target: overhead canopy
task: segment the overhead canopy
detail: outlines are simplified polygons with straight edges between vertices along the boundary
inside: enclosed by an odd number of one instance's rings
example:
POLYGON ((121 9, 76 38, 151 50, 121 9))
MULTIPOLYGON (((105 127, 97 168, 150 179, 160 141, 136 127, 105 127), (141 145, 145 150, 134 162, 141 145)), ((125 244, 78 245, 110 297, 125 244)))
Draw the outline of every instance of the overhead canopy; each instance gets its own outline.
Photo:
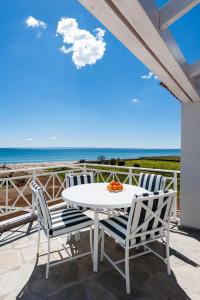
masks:
POLYGON ((128 0, 78 0, 110 31, 141 61, 163 82, 164 86, 182 102, 200 102, 200 60, 190 66, 186 61, 181 51, 168 28, 173 23, 191 9, 200 3, 200 0, 175 0, 169 1, 166 5, 159 9, 156 5, 154 0, 136 0, 132 1, 128 0))

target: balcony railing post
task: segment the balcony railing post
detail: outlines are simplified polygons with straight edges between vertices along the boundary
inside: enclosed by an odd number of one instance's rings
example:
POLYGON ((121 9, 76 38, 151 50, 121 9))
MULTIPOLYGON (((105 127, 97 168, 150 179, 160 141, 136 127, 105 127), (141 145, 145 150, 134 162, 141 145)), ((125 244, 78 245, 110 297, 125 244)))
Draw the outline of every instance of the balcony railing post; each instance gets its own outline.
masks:
POLYGON ((6 214, 8 211, 8 193, 9 189, 8 191, 9 186, 8 183, 8 179, 6 179, 6 214))
MULTIPOLYGON (((35 214, 35 210, 36 204, 35 194, 32 192, 32 214, 35 214)), ((32 180, 35 181, 36 179, 36 170, 33 170, 32 175, 32 180)))
POLYGON ((53 201, 55 198, 55 175, 52 171, 53 185, 53 201))
POLYGON ((83 165, 83 172, 86 172, 87 171, 86 164, 85 162, 83 165))
POLYGON ((130 167, 128 176, 129 184, 132 184, 132 169, 130 167))

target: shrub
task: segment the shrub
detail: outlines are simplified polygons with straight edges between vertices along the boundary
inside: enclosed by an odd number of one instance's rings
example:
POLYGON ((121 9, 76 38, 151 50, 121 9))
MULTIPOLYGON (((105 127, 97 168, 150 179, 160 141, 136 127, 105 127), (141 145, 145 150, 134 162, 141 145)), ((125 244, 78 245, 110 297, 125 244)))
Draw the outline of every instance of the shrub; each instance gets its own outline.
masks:
POLYGON ((139 167, 141 166, 137 163, 135 163, 134 162, 133 167, 139 167))
POLYGON ((125 166, 125 161, 121 160, 119 161, 118 162, 118 166, 125 166))
POLYGON ((112 165, 116 165, 116 159, 112 158, 110 160, 110 164, 112 165))

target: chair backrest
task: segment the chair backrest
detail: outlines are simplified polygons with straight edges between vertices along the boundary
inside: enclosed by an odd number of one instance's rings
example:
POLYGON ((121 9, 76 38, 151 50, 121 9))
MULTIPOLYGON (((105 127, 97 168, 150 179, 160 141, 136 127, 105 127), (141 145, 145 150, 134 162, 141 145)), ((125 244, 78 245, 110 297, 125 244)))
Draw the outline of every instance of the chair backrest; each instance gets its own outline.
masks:
POLYGON ((163 191, 151 193, 147 193, 140 196, 135 196, 133 200, 130 212, 128 221, 127 234, 127 239, 131 240, 131 244, 139 243, 147 239, 152 238, 152 239, 159 235, 163 235, 164 229, 167 229, 172 215, 172 209, 174 204, 176 191, 170 190, 168 191, 163 191))
POLYGON ((141 173, 139 177, 139 182, 138 184, 139 186, 144 188, 151 192, 156 192, 160 190, 164 190, 165 189, 166 179, 164 176, 155 174, 141 173))
POLYGON ((38 216, 39 221, 42 227, 45 231, 50 230, 52 226, 51 218, 48 207, 46 201, 45 195, 43 190, 41 186, 40 186, 34 181, 33 180, 30 184, 31 189, 33 194, 33 198, 34 198, 38 216))
POLYGON ((94 182, 94 176, 93 172, 84 172, 86 173, 76 174, 72 174, 66 173, 66 185, 67 187, 71 187, 76 185, 92 183, 94 182))

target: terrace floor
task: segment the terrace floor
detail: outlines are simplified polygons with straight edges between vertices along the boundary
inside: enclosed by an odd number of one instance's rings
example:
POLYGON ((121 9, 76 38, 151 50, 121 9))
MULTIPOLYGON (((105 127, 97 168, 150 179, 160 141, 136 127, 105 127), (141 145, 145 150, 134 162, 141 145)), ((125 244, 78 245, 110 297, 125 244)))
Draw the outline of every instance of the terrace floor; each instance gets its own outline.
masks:
MULTIPOLYGON (((46 243, 41 244, 40 251, 40 256, 38 261, 36 255, 37 231, 37 223, 27 224, 4 233, 1 237, 0 258, 0 299, 8 300, 19 299, 31 299, 82 300, 99 300, 134 299, 147 300, 171 299, 182 300, 187 299, 200 300, 200 232, 187 232, 179 230, 175 227, 171 232, 171 261, 172 273, 169 277, 166 272, 166 265, 158 258, 151 254, 134 259, 130 261, 131 286, 131 295, 126 295, 125 288, 125 281, 121 276, 106 260, 102 263, 99 263, 99 273, 93 273, 92 268, 91 256, 86 256, 80 259, 54 266, 50 270, 49 279, 45 281, 46 254, 46 243)), ((81 241, 76 243, 74 239, 71 239, 70 246, 72 252, 79 252, 84 251, 89 248, 89 232, 81 232, 81 241)), ((123 254, 123 250, 109 236, 106 240, 105 249, 108 254, 119 259, 123 254)), ((61 247, 55 239, 52 244, 53 253, 50 260, 55 260, 60 259, 60 255, 66 256, 63 251, 58 252, 61 247)), ((162 254, 164 254, 164 246, 160 243, 154 243, 154 247, 162 254)))

